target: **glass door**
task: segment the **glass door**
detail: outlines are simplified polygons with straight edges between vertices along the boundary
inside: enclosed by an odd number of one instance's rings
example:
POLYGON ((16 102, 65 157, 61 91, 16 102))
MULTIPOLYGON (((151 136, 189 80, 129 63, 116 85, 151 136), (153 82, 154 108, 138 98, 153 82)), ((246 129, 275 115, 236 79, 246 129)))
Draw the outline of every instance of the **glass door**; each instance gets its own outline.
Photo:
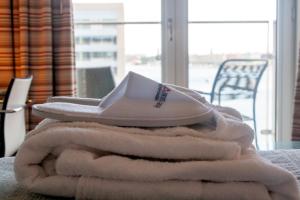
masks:
MULTIPOLYGON (((276 0, 206 0, 189 0, 188 7, 189 51, 189 88, 206 92, 211 92, 216 75, 220 66, 224 61, 232 59, 262 59, 268 61, 268 65, 258 86, 255 109, 257 115, 253 117, 253 96, 228 95, 227 97, 222 96, 221 105, 234 107, 242 113, 245 117, 244 119, 254 128, 254 122, 253 118, 255 117, 257 130, 258 141, 260 148, 269 148, 272 143, 274 131, 275 95, 275 46, 276 4, 276 0)), ((232 87, 240 87, 243 80, 246 87, 251 88, 251 69, 245 74, 241 69, 239 80, 230 80, 234 69, 239 70, 237 62, 233 68, 228 68, 231 72, 224 73, 225 78, 222 86, 227 87, 226 84, 232 87), (242 76, 247 76, 244 81, 242 76)), ((218 99, 218 93, 222 93, 221 89, 218 91, 214 91, 215 100, 219 100, 218 99)), ((227 88, 227 94, 234 92, 227 88)), ((218 101, 214 101, 213 103, 218 104, 218 101)), ((210 95, 206 98, 210 100, 210 95)))

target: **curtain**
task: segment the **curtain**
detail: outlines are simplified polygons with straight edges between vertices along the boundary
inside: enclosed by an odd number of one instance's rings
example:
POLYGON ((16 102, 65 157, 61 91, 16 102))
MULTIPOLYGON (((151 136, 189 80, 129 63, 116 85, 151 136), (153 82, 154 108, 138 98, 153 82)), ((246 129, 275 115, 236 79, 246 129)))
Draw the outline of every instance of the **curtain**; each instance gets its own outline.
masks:
MULTIPOLYGON (((29 99, 34 103, 44 103, 49 96, 65 95, 68 96, 75 94, 75 78, 74 74, 75 66, 73 34, 72 4, 71 0, 0 0, 0 89, 6 88, 9 82, 12 77, 25 77, 29 75, 33 75, 33 80, 29 95, 29 99)), ((40 120, 30 114, 29 119, 29 128, 33 128, 40 120)))
POLYGON ((294 106, 294 115, 293 119, 292 136, 292 140, 295 141, 300 141, 300 48, 298 54, 299 52, 298 68, 297 79, 295 91, 294 106))

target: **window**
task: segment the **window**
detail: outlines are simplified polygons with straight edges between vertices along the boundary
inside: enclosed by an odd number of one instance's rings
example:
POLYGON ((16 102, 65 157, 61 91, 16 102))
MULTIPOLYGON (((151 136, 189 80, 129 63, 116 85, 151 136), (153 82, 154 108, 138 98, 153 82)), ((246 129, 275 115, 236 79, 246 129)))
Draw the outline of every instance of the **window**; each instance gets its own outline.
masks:
MULTIPOLYGON (((264 74, 259 87, 258 100, 260 104, 258 108, 260 112, 258 128, 259 139, 262 146, 268 148, 274 139, 275 129, 275 114, 276 100, 275 91, 277 58, 280 43, 277 44, 277 20, 277 0, 155 0, 151 1, 147 0, 74 0, 74 11, 76 52, 83 52, 78 54, 76 64, 78 69, 87 68, 98 68, 110 66, 118 83, 129 71, 134 71, 158 81, 167 82, 189 87, 193 89, 210 91, 217 69, 222 61, 232 58, 263 58, 269 61, 268 69, 264 74)), ((239 109, 248 112, 244 102, 239 102, 239 109)), ((279 0, 280 4, 286 4, 287 1, 279 0)))
POLYGON ((82 55, 83 60, 90 60, 91 59, 90 52, 83 52, 82 55))

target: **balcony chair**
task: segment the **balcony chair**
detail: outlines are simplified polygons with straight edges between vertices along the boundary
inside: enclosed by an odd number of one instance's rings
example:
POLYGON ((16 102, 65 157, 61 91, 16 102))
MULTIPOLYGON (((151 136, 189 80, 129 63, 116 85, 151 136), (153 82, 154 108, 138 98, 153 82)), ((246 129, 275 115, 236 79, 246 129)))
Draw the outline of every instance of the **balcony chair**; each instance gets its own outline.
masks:
POLYGON ((80 97, 97 98, 101 98, 108 94, 115 86, 115 82, 113 74, 111 67, 97 67, 95 68, 78 68, 77 71, 78 90, 78 94, 80 97))
POLYGON ((210 102, 213 103, 217 99, 220 106, 222 99, 252 99, 252 116, 247 116, 242 114, 244 121, 252 120, 254 128, 255 134, 255 143, 257 148, 258 148, 256 120, 256 99, 258 86, 262 76, 268 64, 268 61, 263 59, 231 59, 223 61, 220 66, 215 77, 211 91, 212 92, 206 93, 208 92, 197 91, 203 94, 210 96, 210 102))
POLYGON ((7 90, 3 100, 3 104, 0 104, 2 107, 0 111, 0 157, 13 156, 11 155, 15 154, 18 148, 24 140, 26 131, 25 122, 25 105, 32 79, 32 77, 27 78, 13 78, 10 82, 7 90))

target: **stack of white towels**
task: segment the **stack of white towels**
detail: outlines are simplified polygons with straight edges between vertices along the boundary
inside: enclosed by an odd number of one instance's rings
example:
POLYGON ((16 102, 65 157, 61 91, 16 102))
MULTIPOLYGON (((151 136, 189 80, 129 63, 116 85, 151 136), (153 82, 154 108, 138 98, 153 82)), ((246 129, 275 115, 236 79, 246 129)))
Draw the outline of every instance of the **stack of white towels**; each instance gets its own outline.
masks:
POLYGON ((120 127, 91 122, 68 122, 46 119, 30 132, 17 154, 15 161, 15 173, 18 182, 32 192, 53 196, 72 197, 79 199, 137 199, 162 200, 173 199, 230 200, 299 200, 300 197, 295 177, 287 171, 274 165, 258 156, 252 144, 253 140, 253 130, 241 120, 239 113, 232 109, 212 106, 214 110, 214 117, 208 123, 186 126, 163 128, 140 128, 120 127))

